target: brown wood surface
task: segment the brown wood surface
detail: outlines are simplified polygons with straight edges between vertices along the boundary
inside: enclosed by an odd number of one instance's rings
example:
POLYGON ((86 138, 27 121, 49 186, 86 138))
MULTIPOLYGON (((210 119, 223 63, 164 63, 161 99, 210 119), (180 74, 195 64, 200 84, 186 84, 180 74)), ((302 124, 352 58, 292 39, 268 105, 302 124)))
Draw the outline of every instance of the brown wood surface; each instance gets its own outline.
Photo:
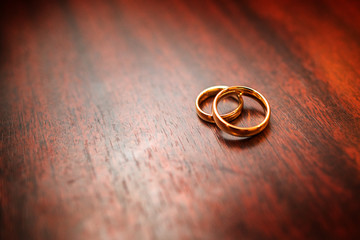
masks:
MULTIPOLYGON (((360 5, 359 1, 217 1, 80 0, 68 1, 4 1, 0 5, 0 221, 1 239, 360 239, 360 5), (205 123, 196 116, 194 101, 200 91, 212 85, 245 85, 256 89, 266 96, 272 108, 271 123, 265 131, 251 139, 240 139, 224 134, 213 125, 205 123)), ((245 109, 239 124, 248 125, 262 119, 261 107, 245 97, 245 109)))

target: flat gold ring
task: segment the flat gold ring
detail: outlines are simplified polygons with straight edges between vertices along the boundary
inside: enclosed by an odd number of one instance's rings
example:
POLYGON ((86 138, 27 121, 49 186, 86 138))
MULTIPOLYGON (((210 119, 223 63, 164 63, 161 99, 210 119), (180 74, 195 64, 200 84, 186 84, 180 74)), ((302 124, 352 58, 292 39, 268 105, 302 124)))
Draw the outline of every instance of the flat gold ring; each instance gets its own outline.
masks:
MULTIPOLYGON (((226 86, 214 86, 206 89, 200 93, 196 99, 196 110, 199 117, 203 120, 214 124, 214 120, 212 114, 209 114, 203 111, 200 106, 204 101, 210 97, 214 96, 224 89, 229 88, 226 86)), ((243 100, 240 94, 237 94, 236 98, 234 99, 238 100, 239 104, 236 109, 226 114, 220 116, 225 120, 228 121, 231 121, 238 117, 241 113, 243 106, 243 100)))
POLYGON ((266 128, 269 122, 271 113, 270 106, 268 102, 264 96, 257 91, 251 88, 243 86, 235 86, 224 89, 217 94, 213 102, 212 112, 213 114, 213 118, 217 126, 223 131, 235 136, 245 137, 249 137, 255 135, 259 133, 266 128), (266 110, 266 115, 264 120, 259 124, 253 127, 242 128, 228 123, 218 112, 217 106, 220 100, 228 94, 240 94, 244 95, 249 96, 258 100, 263 104, 266 110))

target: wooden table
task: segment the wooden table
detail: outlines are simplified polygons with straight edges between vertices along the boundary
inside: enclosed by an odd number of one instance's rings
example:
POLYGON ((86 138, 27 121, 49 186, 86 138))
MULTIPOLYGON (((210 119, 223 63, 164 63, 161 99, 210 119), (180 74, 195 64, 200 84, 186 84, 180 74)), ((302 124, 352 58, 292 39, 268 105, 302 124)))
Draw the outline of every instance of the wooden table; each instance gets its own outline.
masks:
MULTIPOLYGON (((0 26, 0 148, 0 217, 1 239, 360 239, 360 1, 240 1, 142 1, 138 0, 58 1, 6 1, 1 3, 0 26), (264 132, 250 139, 238 139, 222 132, 213 125, 205 123, 196 116, 194 104, 197 93, 212 85, 244 85, 256 89, 266 96, 272 108, 271 123, 264 132)), ((238 123, 247 126, 259 122, 264 115, 261 106, 245 97, 245 109, 238 123)), ((233 101, 222 102, 223 112, 237 105, 233 101)))

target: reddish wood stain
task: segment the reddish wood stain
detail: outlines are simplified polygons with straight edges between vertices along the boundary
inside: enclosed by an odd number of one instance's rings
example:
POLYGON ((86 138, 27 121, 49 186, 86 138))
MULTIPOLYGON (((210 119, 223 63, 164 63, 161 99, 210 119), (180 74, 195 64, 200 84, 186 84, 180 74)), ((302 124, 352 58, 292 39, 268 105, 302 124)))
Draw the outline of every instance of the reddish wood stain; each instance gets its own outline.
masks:
MULTIPOLYGON (((360 239, 360 228, 360 5, 358 1, 239 1, 150 1, 138 0, 56 1, 6 1, 0 4, 0 135, 0 239, 360 239), (196 117, 194 102, 198 93, 206 87, 219 84, 251 86, 264 94, 272 105, 271 125, 261 134, 250 139, 241 140, 227 136, 212 125, 204 123, 196 117)), ((245 99, 246 108, 241 121, 250 124, 261 119, 262 113, 245 99)))

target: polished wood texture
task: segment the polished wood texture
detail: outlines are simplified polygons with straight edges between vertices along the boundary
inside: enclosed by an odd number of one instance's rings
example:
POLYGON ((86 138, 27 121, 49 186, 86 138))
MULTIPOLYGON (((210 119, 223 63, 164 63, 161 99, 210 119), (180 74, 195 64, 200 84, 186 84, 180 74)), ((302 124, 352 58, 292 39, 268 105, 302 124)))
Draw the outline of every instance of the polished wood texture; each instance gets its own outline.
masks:
MULTIPOLYGON (((360 6, 359 1, 225 1, 128 1, 124 0, 72 1, 43 1, 6 1, 1 3, 0 72, 1 147, 0 162, 1 239, 360 239, 360 6), (226 135, 213 125, 203 122, 196 116, 195 101, 197 94, 208 86, 219 85, 247 85, 264 94, 272 107, 270 125, 264 132, 250 139, 239 139, 226 135)), ((260 120, 264 114, 246 97, 241 123, 248 124, 260 120)))

